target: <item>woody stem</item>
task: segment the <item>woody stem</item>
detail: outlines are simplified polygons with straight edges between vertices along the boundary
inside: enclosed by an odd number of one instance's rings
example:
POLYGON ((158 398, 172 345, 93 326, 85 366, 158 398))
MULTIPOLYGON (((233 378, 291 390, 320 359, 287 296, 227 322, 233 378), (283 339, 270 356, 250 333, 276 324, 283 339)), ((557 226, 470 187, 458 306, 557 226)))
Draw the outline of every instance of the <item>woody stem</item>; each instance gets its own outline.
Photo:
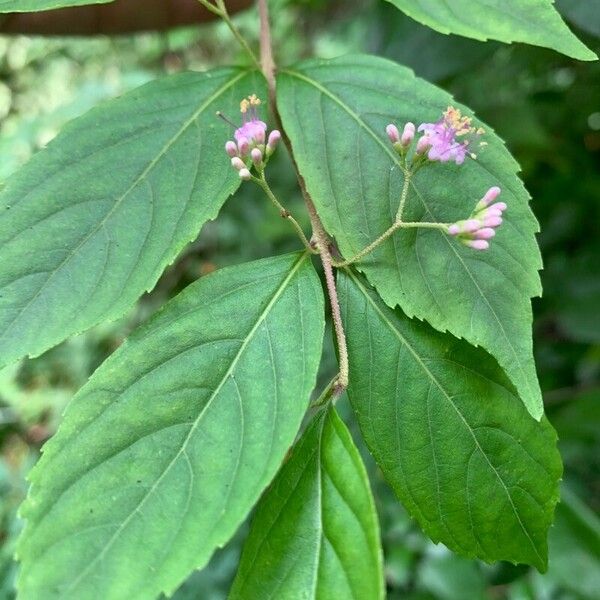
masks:
POLYGON ((333 387, 333 395, 338 396, 347 388, 349 379, 348 352, 332 265, 333 261, 330 249, 330 239, 325 231, 316 209, 308 192, 303 178, 295 161, 290 143, 282 127, 276 104, 275 83, 274 73, 276 68, 273 57, 267 0, 258 0, 261 31, 260 36, 262 68, 268 83, 271 102, 276 119, 279 123, 283 139, 290 152, 300 187, 312 226, 314 243, 322 261, 328 295, 331 306, 331 311, 338 349, 339 361, 339 372, 333 387))

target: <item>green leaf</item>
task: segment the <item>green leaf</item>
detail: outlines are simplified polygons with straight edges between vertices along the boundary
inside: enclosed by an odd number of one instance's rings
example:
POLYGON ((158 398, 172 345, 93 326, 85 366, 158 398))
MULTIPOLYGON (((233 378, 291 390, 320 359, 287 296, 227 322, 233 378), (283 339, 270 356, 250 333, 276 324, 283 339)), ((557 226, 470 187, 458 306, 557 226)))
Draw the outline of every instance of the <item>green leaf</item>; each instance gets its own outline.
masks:
POLYGON ((450 3, 446 0, 387 0, 412 18, 444 34, 456 34, 480 40, 492 39, 507 43, 521 42, 549 48, 580 60, 596 60, 597 56, 572 33, 553 6, 554 0, 483 0, 454 0, 450 3))
POLYGON ((0 366, 27 354, 35 356, 69 336, 103 321, 121 316, 143 292, 151 289, 164 269, 197 234, 203 223, 216 216, 225 199, 237 189, 239 180, 222 148, 229 128, 214 116, 217 108, 234 115, 240 98, 251 92, 264 93, 265 85, 261 75, 237 69, 223 69, 205 73, 181 73, 149 84, 94 109, 69 124, 57 138, 8 181, 0 196, 0 245, 3 259, 0 266, 0 366))
POLYGON ((0 0, 0 13, 21 12, 34 12, 65 7, 108 3, 114 0, 0 0))
MULTIPOLYGON (((452 222, 465 217, 490 186, 499 185, 508 208, 503 225, 486 253, 471 250, 438 230, 408 229, 397 232, 358 264, 389 306, 399 305, 407 315, 425 319, 441 332, 446 330, 484 348, 496 358, 512 380, 531 414, 539 419, 544 410, 532 353, 530 296, 541 294, 538 272, 542 262, 534 235, 539 227, 528 205, 528 195, 516 174, 518 166, 506 150, 501 140, 486 127, 486 146, 479 158, 462 165, 435 163, 418 171, 412 180, 404 220, 452 222)), ((408 69, 376 57, 356 55, 330 61, 306 62, 293 71, 283 71, 278 80, 279 109, 307 186, 327 230, 334 235, 344 257, 350 258, 393 225, 404 178, 397 157, 384 132, 388 122, 434 122, 453 100, 446 92, 415 77, 408 69)))
POLYGON ((229 539, 276 472, 301 423, 317 373, 324 326, 322 288, 307 254, 294 254, 225 269, 192 284, 139 329, 98 370, 72 401, 57 434, 46 446, 42 457, 31 476, 31 493, 21 512, 27 523, 17 550, 23 565, 18 586, 23 600, 153 598, 162 591, 170 595, 191 571, 206 564, 215 548, 229 539))
POLYGON ((345 598, 367 600, 383 598, 382 562, 377 518, 364 465, 348 431, 332 407, 317 414, 293 450, 291 456, 258 506, 230 596, 230 600, 244 600, 252 598, 303 599, 319 600, 345 598))
POLYGON ((502 560, 532 564, 543 572, 547 564, 547 533, 558 497, 558 483, 562 469, 556 445, 556 434, 545 418, 538 422, 529 416, 497 363, 483 351, 407 317, 398 309, 392 310, 355 274, 341 272, 338 279, 350 359, 350 379, 349 396, 366 442, 388 481, 411 514, 432 539, 467 557, 477 557, 488 562, 502 560))

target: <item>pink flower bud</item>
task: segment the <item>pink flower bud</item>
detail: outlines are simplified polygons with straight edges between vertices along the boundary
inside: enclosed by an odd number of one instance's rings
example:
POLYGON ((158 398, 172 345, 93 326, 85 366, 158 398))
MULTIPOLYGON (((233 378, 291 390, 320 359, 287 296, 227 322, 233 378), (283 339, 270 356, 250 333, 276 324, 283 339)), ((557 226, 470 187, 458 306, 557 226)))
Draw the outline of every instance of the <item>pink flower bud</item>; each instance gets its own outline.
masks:
POLYGON ((231 159, 231 163, 234 168, 239 171, 245 168, 246 166, 242 159, 237 156, 231 159))
POLYGON ((418 140, 416 150, 417 155, 418 154, 424 154, 430 148, 431 144, 430 140, 427 136, 423 136, 418 140))
POLYGON ((400 140, 400 134, 398 128, 393 124, 389 124, 386 128, 386 132, 390 141, 394 144, 400 140))
POLYGON ((226 153, 232 158, 237 156, 238 154, 238 148, 234 141, 228 141, 225 146, 226 153))
POLYGON ((265 129, 259 128, 257 128, 257 129, 254 136, 254 141, 258 144, 264 144, 265 140, 265 129))
POLYGON ((277 130, 273 130, 269 135, 267 144, 266 149, 266 153, 268 157, 273 153, 277 146, 281 138, 281 133, 277 130))
POLYGON ((468 240, 464 241, 465 245, 466 245, 471 248, 478 250, 485 250, 489 248, 489 243, 486 241, 481 239, 478 239, 474 240, 468 240))
POLYGON ((488 240, 495 236, 496 233, 494 229, 489 227, 484 227, 474 232, 474 235, 476 239, 484 240, 488 240))
POLYGON ((238 147, 239 153, 241 156, 245 156, 249 153, 250 145, 248 139, 244 137, 240 137, 238 140, 238 147))
POLYGON ((494 186, 489 189, 481 200, 484 206, 489 206, 498 196, 501 192, 501 188, 494 186))
POLYGON ((411 122, 407 122, 404 127, 401 138, 401 142, 402 146, 407 147, 411 144, 414 138, 415 134, 415 125, 411 122))
POLYGON ((471 233, 476 231, 481 228, 482 224, 480 220, 476 219, 468 219, 463 222, 461 228, 462 232, 471 233))
POLYGON ((485 209, 478 214, 478 217, 484 219, 490 217, 501 217, 502 215, 502 211, 498 209, 493 206, 490 207, 486 209, 485 209))
POLYGON ((448 228, 448 234, 451 235, 457 235, 461 232, 461 228, 458 224, 454 223, 455 224, 451 224, 448 228))
POLYGON ((500 216, 492 216, 484 218, 483 223, 484 227, 497 227, 502 224, 503 220, 500 216))
POLYGON ((251 156, 253 163, 257 166, 261 165, 263 160, 263 155, 260 149, 258 148, 253 148, 251 152, 251 156))
POLYGON ((251 175, 250 171, 246 168, 244 168, 239 171, 239 177, 244 180, 249 180, 251 179, 251 175))
POLYGON ((279 130, 274 130, 269 134, 268 143, 272 148, 275 148, 281 138, 281 134, 279 130))
POLYGON ((498 210, 502 213, 503 211, 507 209, 507 204, 503 202, 498 202, 493 204, 488 208, 490 209, 494 209, 498 210))

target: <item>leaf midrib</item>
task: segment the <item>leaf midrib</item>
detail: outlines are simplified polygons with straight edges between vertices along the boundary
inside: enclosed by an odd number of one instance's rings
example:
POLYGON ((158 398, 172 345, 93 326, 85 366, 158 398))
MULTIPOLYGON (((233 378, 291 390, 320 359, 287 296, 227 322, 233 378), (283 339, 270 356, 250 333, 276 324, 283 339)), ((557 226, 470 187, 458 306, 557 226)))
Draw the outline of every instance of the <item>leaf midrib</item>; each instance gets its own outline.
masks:
POLYGON ((94 559, 62 593, 67 594, 73 591, 83 579, 105 555, 134 516, 138 512, 153 493, 181 455, 185 453, 189 442, 207 410, 215 399, 238 363, 245 350, 257 331, 287 287, 290 282, 308 256, 308 253, 303 253, 279 286, 269 302, 260 314, 255 324, 247 335, 224 375, 197 417, 193 422, 190 430, 176 454, 136 506, 123 521, 117 530, 98 553, 94 559))
POLYGON ((445 389, 425 364, 417 352, 383 312, 351 270, 345 268, 345 273, 349 276, 379 316, 404 346, 413 356, 415 360, 432 382, 437 387, 453 408, 472 438, 477 448, 485 459, 491 469, 498 479, 506 495, 521 529, 529 541, 533 549, 541 564, 545 563, 537 549, 529 533, 523 523, 507 487, 504 481, 496 469, 492 464, 479 442, 470 425, 445 389))

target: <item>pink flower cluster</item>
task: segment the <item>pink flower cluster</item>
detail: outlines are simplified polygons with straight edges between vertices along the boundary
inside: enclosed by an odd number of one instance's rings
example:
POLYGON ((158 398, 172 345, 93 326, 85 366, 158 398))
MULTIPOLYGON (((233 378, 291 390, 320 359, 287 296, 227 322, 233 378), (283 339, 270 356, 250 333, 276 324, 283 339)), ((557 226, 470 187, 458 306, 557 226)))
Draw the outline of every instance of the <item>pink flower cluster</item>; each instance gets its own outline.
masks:
POLYGON ((501 192, 500 187, 494 186, 489 189, 483 197, 477 204, 472 214, 468 219, 459 221, 448 226, 448 234, 455 236, 464 244, 471 248, 478 250, 485 250, 489 248, 489 240, 496 235, 496 228, 500 226, 503 222, 502 215, 508 206, 503 202, 494 202, 501 192))
POLYGON ((481 128, 474 128, 470 117, 462 116, 460 110, 453 107, 448 107, 441 119, 434 123, 422 123, 417 129, 413 123, 406 123, 401 136, 397 127, 393 124, 388 125, 386 129, 387 134, 395 149, 401 154, 405 153, 415 137, 415 130, 424 133, 417 142, 416 155, 425 156, 431 161, 447 162, 452 161, 459 165, 463 163, 467 155, 475 159, 476 155, 471 150, 486 143, 476 141, 485 131, 481 128))
POLYGON ((241 178, 247 180, 251 178, 250 168, 253 164, 256 168, 264 168, 268 159, 273 153, 281 138, 281 133, 277 130, 272 130, 267 138, 266 134, 267 124, 259 119, 257 107, 262 103, 254 94, 243 99, 240 104, 240 111, 242 115, 242 125, 234 131, 235 141, 228 141, 224 147, 231 160, 232 166, 238 171, 241 178), (247 162, 250 156, 251 163, 247 162))

